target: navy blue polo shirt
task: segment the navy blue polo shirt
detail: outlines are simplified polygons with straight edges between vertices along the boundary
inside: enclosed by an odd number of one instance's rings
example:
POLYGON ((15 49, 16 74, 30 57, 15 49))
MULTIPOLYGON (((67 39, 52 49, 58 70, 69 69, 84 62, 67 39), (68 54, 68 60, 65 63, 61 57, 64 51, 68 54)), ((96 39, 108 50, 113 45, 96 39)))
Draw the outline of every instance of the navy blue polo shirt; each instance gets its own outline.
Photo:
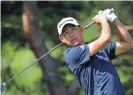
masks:
POLYGON ((76 76, 79 81, 79 82, 81 86, 85 92, 86 95, 124 95, 124 91, 118 75, 114 66, 110 61, 116 57, 115 54, 116 43, 115 42, 111 42, 110 44, 103 49, 102 49, 92 56, 89 55, 89 48, 87 45, 87 44, 79 46, 75 46, 71 47, 66 50, 64 55, 66 60, 66 62, 71 72, 73 72, 76 76))

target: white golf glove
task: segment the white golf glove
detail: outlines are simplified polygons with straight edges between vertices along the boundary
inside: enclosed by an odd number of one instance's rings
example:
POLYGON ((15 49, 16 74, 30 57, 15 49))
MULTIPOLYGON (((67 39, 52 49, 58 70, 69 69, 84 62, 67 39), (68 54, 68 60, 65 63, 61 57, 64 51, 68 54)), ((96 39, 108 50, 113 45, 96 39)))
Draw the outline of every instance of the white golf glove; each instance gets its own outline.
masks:
POLYGON ((112 8, 110 9, 108 9, 104 10, 104 13, 108 21, 113 22, 116 17, 117 19, 117 17, 114 12, 114 9, 112 8))

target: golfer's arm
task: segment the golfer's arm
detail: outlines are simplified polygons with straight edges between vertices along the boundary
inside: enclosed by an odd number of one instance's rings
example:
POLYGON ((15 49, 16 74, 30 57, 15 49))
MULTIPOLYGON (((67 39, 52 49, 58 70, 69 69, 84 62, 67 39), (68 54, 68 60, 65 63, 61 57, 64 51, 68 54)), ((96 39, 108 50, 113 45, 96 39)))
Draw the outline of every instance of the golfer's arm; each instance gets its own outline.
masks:
POLYGON ((115 55, 116 55, 120 54, 132 48, 133 46, 133 40, 131 36, 128 32, 125 26, 117 19, 116 18, 113 22, 115 25, 117 29, 117 35, 118 33, 117 37, 118 36, 120 40, 119 42, 116 42, 116 48, 115 55))
POLYGON ((100 37, 96 40, 88 44, 89 48, 90 57, 91 56, 93 55, 101 49, 107 46, 111 41, 111 31, 110 27, 108 23, 108 21, 103 21, 101 24, 102 29, 100 37))

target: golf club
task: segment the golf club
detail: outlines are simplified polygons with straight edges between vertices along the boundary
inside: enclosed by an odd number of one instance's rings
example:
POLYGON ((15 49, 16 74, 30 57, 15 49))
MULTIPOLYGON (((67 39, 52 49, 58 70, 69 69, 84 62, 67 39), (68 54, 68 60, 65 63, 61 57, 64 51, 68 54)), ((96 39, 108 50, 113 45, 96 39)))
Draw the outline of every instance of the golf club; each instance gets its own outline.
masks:
MULTIPOLYGON (((9 82, 22 73, 30 67, 32 66, 37 62, 47 55, 49 54, 57 48, 63 44, 63 42, 62 42, 59 44, 51 50, 46 53, 39 58, 34 62, 24 69, 15 75, 5 82, 3 84, 2 82, 0 86, 1 88, 1 93, 3 94, 5 91, 5 87, 8 82, 9 82)), ((84 27, 83 26, 83 30, 86 29, 95 23, 96 22, 92 22, 88 24, 84 27)))

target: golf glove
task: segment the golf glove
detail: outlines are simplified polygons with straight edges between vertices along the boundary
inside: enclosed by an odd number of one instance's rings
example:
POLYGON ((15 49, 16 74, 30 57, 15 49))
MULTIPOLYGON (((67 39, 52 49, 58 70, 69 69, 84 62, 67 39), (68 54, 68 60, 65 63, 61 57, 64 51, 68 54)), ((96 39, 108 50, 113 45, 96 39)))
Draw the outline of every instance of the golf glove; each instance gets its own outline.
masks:
POLYGON ((108 9, 104 10, 104 14, 105 14, 108 21, 113 22, 116 17, 117 19, 117 17, 114 12, 114 9, 112 8, 110 9, 108 9))

